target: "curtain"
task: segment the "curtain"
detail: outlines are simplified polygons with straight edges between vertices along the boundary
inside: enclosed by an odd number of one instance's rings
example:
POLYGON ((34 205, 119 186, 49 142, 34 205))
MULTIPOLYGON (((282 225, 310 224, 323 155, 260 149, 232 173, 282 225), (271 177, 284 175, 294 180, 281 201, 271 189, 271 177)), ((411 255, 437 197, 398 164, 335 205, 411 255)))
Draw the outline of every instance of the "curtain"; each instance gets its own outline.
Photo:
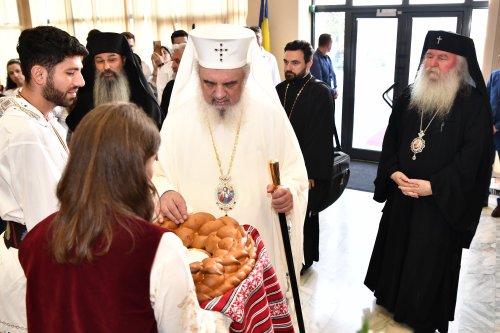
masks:
POLYGON ((73 23, 73 32, 67 30, 80 40, 81 43, 85 45, 88 32, 93 29, 98 29, 103 32, 115 32, 120 33, 127 30, 126 29, 127 16, 125 2, 122 0, 108 0, 102 1, 93 0, 89 1, 73 0, 53 0, 51 1, 70 2, 69 8, 70 12, 67 19, 73 23))
POLYGON ((30 2, 33 25, 50 24, 67 31, 79 39, 81 43, 85 45, 88 32, 92 29, 119 33, 130 30, 135 36, 136 46, 134 50, 145 61, 149 63, 153 48, 153 41, 160 40, 164 46, 171 47, 170 36, 174 30, 182 29, 188 32, 192 29, 193 23, 197 26, 219 23, 245 25, 248 8, 248 0, 149 0, 91 0, 87 1, 75 0, 29 0, 30 2))
POLYGON ((189 32, 194 24, 198 26, 221 23, 241 25, 246 25, 246 21, 248 9, 248 0, 186 0, 182 1, 176 0, 153 0, 147 3, 142 0, 130 0, 133 13, 134 31, 136 38, 136 52, 143 52, 140 55, 142 59, 148 61, 153 50, 153 41, 160 40, 164 46, 171 47, 170 35, 173 31, 181 29, 189 32))
MULTIPOLYGON (((29 23, 22 24, 22 22, 31 22, 31 26, 46 25, 52 25, 64 30, 78 38, 81 43, 85 46, 88 32, 94 28, 104 32, 120 32, 131 31, 136 36, 136 46, 134 50, 139 56, 151 66, 150 59, 153 49, 153 41, 160 40, 164 46, 171 47, 170 36, 174 30, 183 29, 189 33, 192 29, 193 24, 200 26, 219 23, 246 25, 246 21, 248 9, 248 0, 109 0, 0 0, 0 30, 3 48, 0 57, 0 66, 5 66, 8 59, 18 57, 15 49, 20 31, 25 28, 29 28, 29 23), (30 16, 30 20, 20 20, 20 14, 17 7, 25 5, 29 6, 29 11, 26 15, 30 16)), ((0 73, 1 84, 5 84, 6 76, 5 68, 0 73)))

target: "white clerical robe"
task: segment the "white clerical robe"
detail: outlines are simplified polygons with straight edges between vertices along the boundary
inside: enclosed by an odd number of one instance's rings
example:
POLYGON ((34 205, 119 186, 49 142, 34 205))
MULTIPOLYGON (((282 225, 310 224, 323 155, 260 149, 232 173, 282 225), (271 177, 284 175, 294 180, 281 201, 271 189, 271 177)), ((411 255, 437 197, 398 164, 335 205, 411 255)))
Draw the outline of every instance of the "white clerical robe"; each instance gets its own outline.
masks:
MULTIPOLYGON (((0 108, 3 112, 0 122, 0 215, 3 220, 12 221, 26 225, 28 231, 50 214, 58 210, 58 202, 55 191, 67 160, 68 154, 59 137, 64 141, 66 132, 53 115, 49 113, 49 120, 44 119, 43 114, 22 98, 12 97, 0 98, 0 108)), ((26 284, 24 274, 17 256, 18 252, 15 248, 6 249, 2 238, 0 243, 0 332, 4 331, 13 333, 26 332, 25 292, 26 284)))
MULTIPOLYGON (((266 192, 266 186, 272 183, 268 164, 270 160, 278 160, 280 168, 281 184, 290 188, 293 198, 293 209, 286 215, 289 226, 296 274, 298 279, 303 257, 303 223, 307 204, 308 184, 307 174, 303 158, 294 132, 284 111, 273 107, 264 96, 258 96, 246 87, 246 95, 242 104, 246 105, 230 174, 231 181, 236 191, 236 205, 227 213, 242 225, 247 224, 254 226, 261 235, 277 274, 283 292, 289 290, 286 278, 287 266, 279 222, 278 215, 271 205, 271 195, 266 192)), ((169 114, 161 130, 162 140, 159 152, 159 161, 165 177, 154 177, 155 184, 161 195, 166 190, 175 190, 183 196, 191 212, 208 212, 219 218, 225 214, 216 204, 216 189, 219 182, 220 173, 206 118, 201 106, 196 104, 199 98, 186 103, 186 107, 169 114)), ((237 120, 232 126, 217 125, 213 129, 215 143, 221 161, 222 171, 227 173, 236 135, 237 120)), ((291 290, 286 296, 291 296, 291 290)))

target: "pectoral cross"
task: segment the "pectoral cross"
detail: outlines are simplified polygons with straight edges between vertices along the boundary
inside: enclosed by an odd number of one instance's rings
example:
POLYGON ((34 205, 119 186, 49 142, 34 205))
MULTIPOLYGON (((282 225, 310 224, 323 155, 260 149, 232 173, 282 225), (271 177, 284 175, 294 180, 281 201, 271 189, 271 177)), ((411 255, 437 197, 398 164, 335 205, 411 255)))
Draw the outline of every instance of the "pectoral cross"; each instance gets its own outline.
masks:
POLYGON ((437 39, 437 43, 439 46, 440 41, 442 40, 441 36, 438 36, 437 39))
POLYGON ((223 60, 223 53, 221 52, 228 52, 228 49, 227 48, 223 48, 223 44, 221 42, 220 44, 220 48, 215 48, 214 51, 219 53, 220 59, 219 59, 221 63, 223 60))

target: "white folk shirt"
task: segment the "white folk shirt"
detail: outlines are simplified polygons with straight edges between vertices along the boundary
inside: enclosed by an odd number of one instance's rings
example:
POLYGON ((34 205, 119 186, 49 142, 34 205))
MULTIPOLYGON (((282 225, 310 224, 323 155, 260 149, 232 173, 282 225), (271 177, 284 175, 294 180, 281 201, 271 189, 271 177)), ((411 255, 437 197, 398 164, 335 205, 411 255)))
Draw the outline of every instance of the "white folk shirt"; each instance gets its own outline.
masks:
MULTIPOLYGON (((12 221, 26 225, 29 231, 39 222, 52 213, 58 210, 58 201, 56 195, 56 187, 67 161, 68 153, 59 138, 66 139, 66 131, 50 113, 47 121, 42 113, 22 98, 14 97, 0 98, 0 109, 3 115, 0 119, 0 215, 3 220, 12 221)), ((0 240, 0 297, 0 332, 6 331, 14 333, 26 331, 25 289, 26 285, 24 274, 17 256, 18 250, 11 248, 7 250, 2 238, 0 240)))
MULTIPOLYGON (((237 193, 236 203, 233 209, 228 212, 229 216, 235 218, 241 225, 248 224, 254 226, 260 233, 275 269, 282 289, 285 293, 288 284, 285 275, 288 270, 285 256, 278 215, 271 205, 271 195, 266 192, 266 186, 272 183, 268 164, 270 160, 278 160, 280 167, 281 184, 290 188, 293 198, 293 209, 286 214, 288 223, 291 227, 290 236, 297 279, 303 259, 303 223, 307 204, 308 182, 304 161, 294 132, 283 110, 272 110, 267 100, 261 96, 249 95, 247 99, 252 107, 245 109, 231 173, 231 181, 237 193)), ((225 214, 216 204, 216 188, 219 181, 219 170, 206 119, 200 106, 196 106, 196 101, 192 101, 191 107, 187 106, 181 111, 170 113, 164 123, 161 131, 162 141, 158 155, 161 166, 153 180, 160 194, 167 190, 174 190, 182 194, 191 212, 207 212, 219 218, 225 214)), ((223 171, 227 172, 235 136, 235 126, 228 128, 221 125, 213 127, 215 142, 219 153, 223 171)))
POLYGON ((159 333, 176 332, 204 333, 213 332, 228 332, 231 319, 217 312, 201 309, 196 297, 195 288, 186 257, 187 250, 183 245, 180 239, 173 233, 166 233, 162 237, 157 250, 150 277, 150 300, 153 307, 159 333))
POLYGON ((67 147, 64 141, 66 137, 66 131, 50 112, 47 121, 42 113, 28 103, 22 98, 14 97, 0 98, 0 108, 4 113, 0 120, 0 215, 2 219, 27 225, 28 231, 50 214, 58 210, 58 201, 56 197, 56 187, 66 163, 68 156, 67 147))

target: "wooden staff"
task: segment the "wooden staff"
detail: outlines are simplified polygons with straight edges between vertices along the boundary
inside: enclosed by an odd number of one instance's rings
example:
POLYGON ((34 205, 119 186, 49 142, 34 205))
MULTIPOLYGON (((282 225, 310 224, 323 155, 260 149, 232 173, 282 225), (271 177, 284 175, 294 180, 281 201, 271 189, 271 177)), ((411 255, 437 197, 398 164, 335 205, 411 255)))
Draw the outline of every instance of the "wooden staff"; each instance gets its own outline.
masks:
MULTIPOLYGON (((297 280, 294 267, 293 258, 287 223, 285 213, 278 213, 281 231, 286 258, 292 291, 299 330, 300 333, 305 333, 305 330, 302 312, 298 287, 297 280)), ((273 183, 276 189, 280 184, 279 162, 275 161, 270 161, 269 166, 273 183)))

